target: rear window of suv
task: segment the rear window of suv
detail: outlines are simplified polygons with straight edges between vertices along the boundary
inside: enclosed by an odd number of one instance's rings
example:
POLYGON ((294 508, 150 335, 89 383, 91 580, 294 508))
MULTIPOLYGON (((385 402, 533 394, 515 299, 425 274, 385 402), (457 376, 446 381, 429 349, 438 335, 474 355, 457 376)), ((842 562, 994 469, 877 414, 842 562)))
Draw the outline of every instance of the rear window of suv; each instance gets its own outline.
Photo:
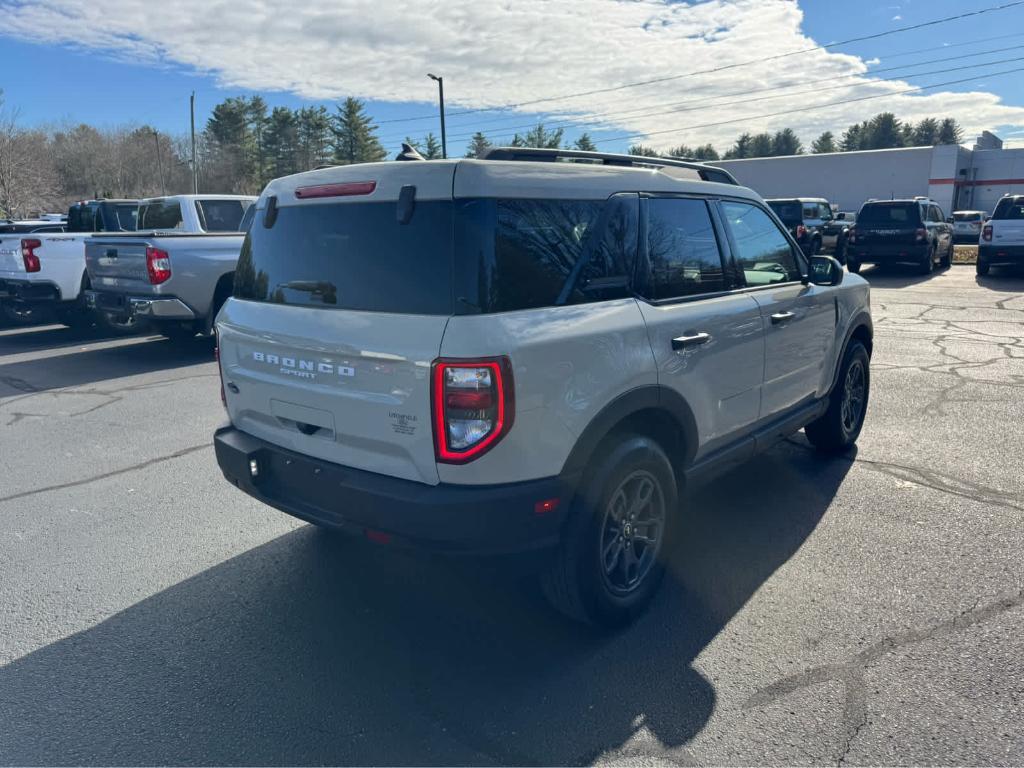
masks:
POLYGON ((782 202, 769 201, 768 204, 782 222, 788 225, 801 223, 803 219, 803 207, 802 203, 798 201, 782 202))
POLYGON ((967 222, 982 221, 982 214, 979 212, 956 212, 952 214, 955 222, 967 222))
POLYGON ((243 245, 235 275, 235 296, 241 299, 304 306, 413 314, 479 314, 594 301, 626 296, 626 278, 635 263, 638 238, 638 195, 615 195, 608 201, 480 199, 416 202, 412 217, 405 225, 397 220, 396 202, 321 204, 280 207, 272 227, 263 225, 264 211, 258 211, 243 245))
POLYGON ((998 220, 1017 219, 1024 219, 1024 197, 1020 198, 1005 198, 999 201, 993 213, 993 218, 998 220))
POLYGON ((920 206, 916 203, 906 203, 894 202, 892 203, 873 203, 864 205, 857 217, 857 225, 889 226, 895 228, 906 226, 920 224, 920 206))

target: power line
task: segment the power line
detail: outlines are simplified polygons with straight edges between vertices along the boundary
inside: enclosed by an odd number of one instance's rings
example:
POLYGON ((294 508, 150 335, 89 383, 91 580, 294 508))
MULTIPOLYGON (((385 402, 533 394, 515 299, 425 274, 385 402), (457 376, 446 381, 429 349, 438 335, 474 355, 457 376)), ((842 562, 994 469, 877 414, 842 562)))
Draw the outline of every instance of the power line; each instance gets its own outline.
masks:
MULTIPOLYGON (((708 104, 719 99, 781 90, 786 91, 800 85, 834 81, 838 79, 861 78, 861 81, 844 87, 856 87, 862 84, 881 83, 946 73, 1024 60, 1024 56, 923 72, 911 73, 881 78, 865 77, 863 73, 806 80, 796 84, 789 84, 722 94, 713 97, 676 103, 668 108, 644 112, 648 107, 589 116, 585 119, 578 118, 545 123, 545 127, 556 128, 560 127, 601 125, 609 122, 608 118, 617 118, 629 120, 706 108, 710 109, 738 104, 819 92, 820 87, 731 102, 708 104)), ((967 58, 975 56, 1024 48, 1024 44, 956 57, 949 57, 876 70, 880 72, 890 71, 967 58)), ((533 128, 537 125, 535 121, 529 124, 503 127, 502 132, 533 128)), ((471 137, 476 131, 454 134, 449 137, 457 140, 471 137)))
MULTIPOLYGON (((612 92, 637 87, 661 83, 699 75, 715 73, 760 63, 774 61, 793 56, 879 38, 999 11, 1024 5, 1024 0, 1014 1, 889 30, 761 58, 712 68, 656 78, 597 89, 535 99, 496 107, 468 109, 449 113, 449 117, 482 112, 516 109, 529 105, 612 92)), ((419 120, 434 119, 436 115, 425 115, 415 117, 395 118, 379 121, 378 125, 392 123, 410 122, 419 120)))
POLYGON ((595 141, 596 144, 644 138, 651 136, 719 126, 772 117, 787 115, 827 107, 859 102, 873 99, 890 97, 968 82, 976 80, 980 77, 994 77, 1009 74, 1019 74, 1020 68, 987 73, 966 78, 890 92, 849 99, 845 99, 777 112, 749 116, 711 123, 678 127, 656 131, 612 137, 595 141))

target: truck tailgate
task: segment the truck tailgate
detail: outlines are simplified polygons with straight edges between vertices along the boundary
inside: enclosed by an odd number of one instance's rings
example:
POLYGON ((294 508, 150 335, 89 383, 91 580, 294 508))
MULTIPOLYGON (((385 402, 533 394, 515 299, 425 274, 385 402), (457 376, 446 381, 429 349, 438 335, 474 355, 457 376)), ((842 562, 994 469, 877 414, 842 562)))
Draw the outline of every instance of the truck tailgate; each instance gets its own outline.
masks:
POLYGON ((147 249, 151 244, 145 239, 93 238, 86 242, 85 252, 87 269, 90 276, 92 287, 97 290, 148 288, 150 284, 147 268, 146 257, 147 249))
POLYGON ((21 249, 21 235, 0 238, 0 277, 22 277, 26 274, 21 249))

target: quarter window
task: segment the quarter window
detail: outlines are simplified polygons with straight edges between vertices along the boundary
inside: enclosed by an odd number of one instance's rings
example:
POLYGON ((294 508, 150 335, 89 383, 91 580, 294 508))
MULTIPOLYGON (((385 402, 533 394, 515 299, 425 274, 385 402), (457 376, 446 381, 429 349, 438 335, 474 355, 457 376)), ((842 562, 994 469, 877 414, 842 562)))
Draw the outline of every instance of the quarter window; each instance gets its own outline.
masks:
POLYGON ((754 286, 801 280, 802 275, 799 262, 786 236, 763 210, 751 204, 735 201, 723 201, 721 207, 733 242, 735 255, 748 285, 754 286))
POLYGON ((648 201, 647 252, 649 268, 648 277, 650 284, 646 291, 653 300, 670 299, 724 290, 725 285, 721 255, 711 218, 705 201, 697 199, 667 198, 655 198, 648 201))

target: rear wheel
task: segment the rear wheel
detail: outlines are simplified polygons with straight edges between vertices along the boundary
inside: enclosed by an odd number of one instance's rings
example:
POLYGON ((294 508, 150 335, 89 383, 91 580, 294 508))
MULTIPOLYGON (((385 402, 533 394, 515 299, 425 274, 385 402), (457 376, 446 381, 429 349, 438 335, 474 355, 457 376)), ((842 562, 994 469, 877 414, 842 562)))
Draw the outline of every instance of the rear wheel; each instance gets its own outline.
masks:
POLYGON ((941 269, 947 269, 951 267, 955 245, 951 241, 945 253, 940 262, 941 269))
POLYGON ((824 414, 805 428, 806 437, 822 453, 843 453, 856 442, 862 428, 868 402, 870 387, 869 357, 863 343, 852 339, 844 356, 837 383, 829 397, 829 406, 824 414))
POLYGON ((919 264, 919 272, 926 275, 931 274, 934 270, 936 249, 933 247, 929 248, 923 259, 919 264))
POLYGON ((634 620, 647 606, 656 592, 664 573, 664 558, 670 538, 673 516, 677 514, 677 490, 671 462, 656 441, 640 435, 625 435, 606 452, 587 475, 563 534, 563 539, 552 563, 542 577, 542 586, 547 597, 557 609, 576 620, 604 627, 622 626, 634 620))
POLYGON ((980 256, 979 256, 976 263, 976 274, 979 276, 985 276, 989 274, 990 269, 990 265, 986 262, 982 260, 980 256))

